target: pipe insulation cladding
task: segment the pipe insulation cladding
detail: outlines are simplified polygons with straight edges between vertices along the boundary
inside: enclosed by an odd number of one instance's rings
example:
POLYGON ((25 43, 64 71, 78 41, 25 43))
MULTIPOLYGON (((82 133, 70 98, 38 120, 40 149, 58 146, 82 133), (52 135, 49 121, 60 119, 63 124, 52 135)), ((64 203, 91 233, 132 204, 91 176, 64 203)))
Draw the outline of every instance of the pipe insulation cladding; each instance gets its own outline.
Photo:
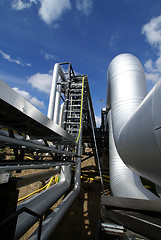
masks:
POLYGON ((108 116, 109 136, 109 157, 110 181, 110 185, 112 192, 113 195, 119 197, 134 198, 141 199, 154 200, 158 200, 158 197, 144 187, 139 176, 129 169, 124 163, 120 157, 115 146, 115 143, 113 138, 113 134, 111 116, 111 111, 109 111, 108 116))
POLYGON ((107 108, 111 108, 112 123, 114 138, 117 150, 124 163, 133 171, 139 175, 153 182, 159 186, 161 186, 161 110, 160 106, 161 100, 161 80, 156 84, 151 91, 147 95, 146 83, 144 71, 142 65, 136 57, 130 54, 121 54, 113 59, 109 66, 108 73, 108 87, 107 108))

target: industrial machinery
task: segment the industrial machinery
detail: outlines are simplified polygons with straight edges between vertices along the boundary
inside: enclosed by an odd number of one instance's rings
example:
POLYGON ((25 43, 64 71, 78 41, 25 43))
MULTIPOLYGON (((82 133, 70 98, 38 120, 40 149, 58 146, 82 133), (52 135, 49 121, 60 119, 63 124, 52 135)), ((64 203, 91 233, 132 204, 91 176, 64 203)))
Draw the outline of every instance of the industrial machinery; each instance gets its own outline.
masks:
POLYGON ((121 54, 111 62, 108 72, 108 88, 106 108, 102 110, 102 122, 99 135, 97 131, 87 75, 76 75, 70 63, 56 63, 54 68, 47 117, 2 81, 0 81, 0 148, 8 147, 13 149, 15 159, 0 160, 0 239, 18 239, 22 236, 39 220, 39 226, 28 239, 49 239, 52 233, 74 200, 78 196, 80 189, 81 165, 82 145, 88 141, 92 142, 92 146, 99 170, 103 193, 101 197, 101 214, 98 226, 97 239, 160 239, 161 233, 161 204, 159 196, 161 189, 161 113, 160 109, 161 95, 161 82, 158 82, 151 92, 147 95, 145 76, 142 66, 138 59, 130 54, 121 54), (45 186, 42 192, 17 205, 18 193, 17 189, 40 180, 46 179, 57 174, 60 173, 60 179, 57 184, 45 186), (111 196, 105 195, 99 157, 102 151, 98 145, 103 147, 104 137, 109 131, 109 168, 111 191, 111 196), (49 169, 43 172, 17 178, 11 175, 11 171, 20 171, 26 169, 49 169), (157 193, 151 192, 143 186, 140 176, 155 184, 157 193), (56 208, 43 220, 44 213, 64 195, 65 196, 56 208), (29 153, 34 153, 35 159, 25 158, 29 153), (74 181, 73 183, 71 169, 74 168, 74 181))

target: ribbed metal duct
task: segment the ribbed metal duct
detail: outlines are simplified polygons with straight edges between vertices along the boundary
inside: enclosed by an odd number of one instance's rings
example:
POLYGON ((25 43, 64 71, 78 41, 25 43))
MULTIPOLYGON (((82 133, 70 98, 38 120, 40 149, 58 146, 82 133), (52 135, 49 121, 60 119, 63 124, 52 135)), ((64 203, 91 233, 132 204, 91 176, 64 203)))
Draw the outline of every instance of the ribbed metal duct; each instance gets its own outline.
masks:
POLYGON ((113 196, 132 198, 143 199, 147 199, 156 200, 159 198, 158 197, 145 188, 142 183, 140 177, 128 168, 123 162, 118 154, 117 149, 116 149, 113 137, 112 123, 111 118, 111 110, 108 114, 109 137, 109 150, 110 160, 109 164, 110 170, 110 184, 113 196))
POLYGON ((107 107, 111 107, 114 138, 117 150, 124 163, 132 170, 138 174, 152 181, 161 187, 161 112, 160 108, 161 96, 161 82, 158 82, 147 96, 146 83, 144 71, 142 65, 136 57, 130 54, 121 54, 115 58, 111 63, 108 70, 108 84, 109 82, 108 90, 110 94, 108 98, 107 107))

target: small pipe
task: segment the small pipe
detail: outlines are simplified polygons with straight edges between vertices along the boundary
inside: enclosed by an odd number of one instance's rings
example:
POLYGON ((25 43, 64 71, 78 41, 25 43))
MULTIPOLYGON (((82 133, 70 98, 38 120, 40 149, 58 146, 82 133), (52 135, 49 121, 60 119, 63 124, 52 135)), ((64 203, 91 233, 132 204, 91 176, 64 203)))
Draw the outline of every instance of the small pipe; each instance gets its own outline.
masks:
MULTIPOLYGON (((70 185, 71 181, 71 168, 69 167, 62 167, 61 174, 60 183, 56 184, 48 189, 35 196, 21 204, 17 207, 18 210, 25 206, 26 207, 37 213, 42 216, 62 195, 66 192, 70 185)), ((37 218, 25 213, 23 213, 19 215, 16 228, 15 239, 19 239, 37 220, 37 218)))
MULTIPOLYGON (((80 185, 81 167, 81 158, 78 157, 77 159, 77 163, 75 168, 74 187, 74 188, 64 199, 53 211, 45 220, 42 225, 41 240, 45 240, 49 239, 52 233, 56 227, 63 217, 66 212, 69 208, 79 193, 80 189, 80 185)), ((77 152, 79 156, 80 154, 81 156, 82 140, 82 132, 81 135, 79 139, 77 152)), ((29 239, 30 240, 36 240, 38 236, 38 228, 31 236, 29 239)))
MULTIPOLYGON (((75 169, 74 184, 74 188, 54 210, 46 219, 43 223, 42 227, 41 240, 45 240, 49 239, 52 233, 56 227, 63 217, 66 212, 73 202, 79 193, 80 189, 80 185, 81 169, 81 158, 79 157, 77 157, 75 169)), ((78 156, 81 156, 82 152, 82 122, 80 128, 81 129, 80 134, 80 135, 77 146, 77 152, 78 156)), ((38 228, 31 236, 29 239, 32 240, 36 240, 38 236, 38 228)), ((60 125, 62 122, 62 114, 60 117, 60 125)), ((61 106, 62 108, 63 111, 64 104, 61 106)), ((83 102, 82 105, 83 107, 83 102)))
POLYGON ((16 178, 17 182, 17 188, 20 188, 33 183, 35 182, 44 180, 59 173, 59 169, 60 169, 59 167, 55 167, 55 169, 53 170, 51 170, 43 172, 33 174, 29 175, 21 176, 23 177, 18 177, 16 178))
POLYGON ((98 168, 100 176, 102 188, 103 194, 104 192, 104 186, 102 174, 101 167, 100 159, 99 157, 97 145, 96 141, 95 130, 92 116, 90 104, 89 97, 88 99, 88 105, 89 113, 91 121, 92 130, 94 141, 95 148, 96 152, 96 156, 97 160, 98 168))

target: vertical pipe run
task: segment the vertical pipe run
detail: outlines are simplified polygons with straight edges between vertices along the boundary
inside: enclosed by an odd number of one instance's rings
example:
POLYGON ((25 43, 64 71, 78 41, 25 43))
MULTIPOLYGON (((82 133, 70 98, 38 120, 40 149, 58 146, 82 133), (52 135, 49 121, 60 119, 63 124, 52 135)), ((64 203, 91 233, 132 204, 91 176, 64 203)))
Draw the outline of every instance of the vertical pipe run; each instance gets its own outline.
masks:
POLYGON ((94 141, 94 142, 96 153, 97 162, 100 176, 102 188, 103 194, 104 192, 104 187, 102 175, 101 166, 98 152, 96 140, 95 132, 93 120, 90 106, 89 97, 87 101, 88 101, 88 106, 91 122, 92 130, 94 141))
POLYGON ((61 92, 61 82, 59 82, 57 86, 57 88, 55 102, 54 115, 53 120, 57 125, 59 122, 59 118, 60 106, 61 92))
MULTIPOLYGON (((59 63, 56 63, 54 66, 53 75, 52 79, 50 95, 48 109, 47 117, 51 119, 52 120, 53 120, 53 116, 56 104, 55 102, 57 101, 59 97, 57 97, 57 100, 56 98, 57 86, 58 77, 60 74, 61 79, 64 81, 66 81, 66 78, 62 69, 59 63)), ((59 84, 58 86, 58 93, 60 89, 60 92, 61 90, 61 86, 59 89, 59 84)), ((59 96, 59 92, 58 95, 59 96)))
POLYGON ((109 161, 110 177, 110 184, 112 192, 114 196, 131 198, 144 199, 156 200, 159 198, 158 197, 145 188, 142 183, 140 177, 128 168, 123 162, 118 154, 113 137, 112 123, 111 118, 111 110, 108 114, 109 137, 109 155, 110 163, 109 161))
MULTIPOLYGON (((56 227, 63 217, 66 212, 69 208, 79 193, 80 189, 80 185, 81 169, 81 157, 77 157, 76 161, 75 170, 74 183, 74 187, 73 189, 64 199, 53 211, 46 219, 43 223, 42 226, 41 240, 48 240, 56 227)), ((82 152, 82 121, 80 124, 80 134, 79 139, 77 145, 77 149, 76 151, 78 156, 81 156, 82 152)), ((32 235, 29 239, 30 240, 36 240, 38 236, 38 228, 32 235)), ((60 122, 62 117, 60 115, 60 122)), ((83 101, 82 103, 82 108, 83 106, 83 101)), ((81 116, 80 116, 81 119, 83 117, 81 116)), ((81 114, 82 115, 82 111, 81 114)))
POLYGON ((59 120, 59 126, 63 127, 62 126, 63 118, 64 104, 64 101, 61 105, 60 109, 59 120))
POLYGON ((114 138, 118 152, 124 162, 131 170, 161 187, 161 114, 160 108, 161 96, 161 81, 158 81, 151 91, 147 94, 145 75, 143 68, 139 60, 134 56, 130 54, 121 54, 112 60, 109 66, 108 73, 108 84, 109 97, 106 99, 110 100, 107 104, 107 108, 111 107, 114 138))
POLYGON ((56 92, 57 84, 59 69, 59 65, 57 62, 54 66, 53 76, 51 86, 50 97, 49 101, 48 110, 47 117, 51 119, 52 121, 53 119, 53 115, 54 111, 55 103, 56 92))

